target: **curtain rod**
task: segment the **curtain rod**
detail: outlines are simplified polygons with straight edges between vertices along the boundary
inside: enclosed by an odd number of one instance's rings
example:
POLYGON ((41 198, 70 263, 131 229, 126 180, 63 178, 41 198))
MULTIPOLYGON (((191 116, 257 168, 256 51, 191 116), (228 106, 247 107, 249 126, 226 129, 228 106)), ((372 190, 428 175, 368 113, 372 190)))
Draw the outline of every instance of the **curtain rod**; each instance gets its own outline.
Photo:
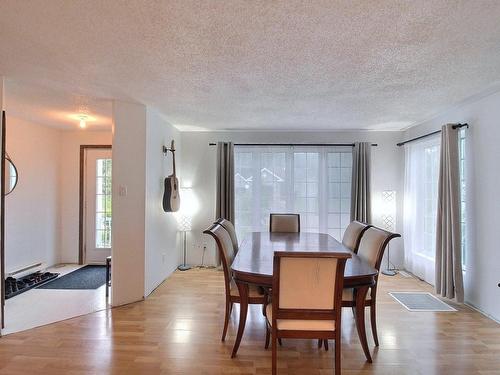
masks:
MULTIPOLYGON (((397 146, 402 146, 408 143, 418 140, 437 134, 441 133, 441 130, 439 130, 426 134, 398 143, 397 142, 397 146)), ((452 126, 453 129, 461 128, 464 127, 469 128, 469 125, 466 123, 462 124, 457 124, 452 126)))
MULTIPOLYGON (((235 143, 234 146, 286 146, 290 147, 295 146, 349 146, 354 147, 355 143, 327 143, 329 144, 320 143, 294 144, 289 144, 273 143, 275 144, 267 143, 235 143)), ((212 142, 208 145, 211 146, 215 146, 218 144, 212 142)), ((372 142, 371 146, 378 146, 378 144, 372 142)))

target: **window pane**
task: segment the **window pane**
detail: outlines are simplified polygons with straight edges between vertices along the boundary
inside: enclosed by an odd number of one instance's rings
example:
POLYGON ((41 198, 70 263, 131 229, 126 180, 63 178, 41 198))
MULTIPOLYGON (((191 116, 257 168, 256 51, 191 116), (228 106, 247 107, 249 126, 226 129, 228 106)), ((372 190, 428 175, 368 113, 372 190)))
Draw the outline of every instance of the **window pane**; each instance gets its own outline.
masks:
POLYGON ((352 165, 352 152, 343 152, 345 153, 341 153, 341 166, 345 168, 351 169, 352 165))
POLYGON ((328 159, 327 157, 328 163, 328 167, 340 167, 340 153, 335 153, 331 152, 329 153, 328 154, 328 159))

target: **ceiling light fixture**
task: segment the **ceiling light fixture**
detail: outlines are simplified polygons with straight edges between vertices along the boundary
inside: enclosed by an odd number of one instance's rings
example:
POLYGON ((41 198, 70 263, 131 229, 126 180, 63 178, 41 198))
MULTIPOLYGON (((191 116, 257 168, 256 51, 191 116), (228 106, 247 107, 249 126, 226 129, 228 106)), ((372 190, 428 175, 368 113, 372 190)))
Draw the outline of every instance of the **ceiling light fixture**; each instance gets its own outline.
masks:
POLYGON ((86 122, 88 117, 85 115, 80 115, 79 118, 79 124, 80 128, 85 129, 87 125, 86 122))

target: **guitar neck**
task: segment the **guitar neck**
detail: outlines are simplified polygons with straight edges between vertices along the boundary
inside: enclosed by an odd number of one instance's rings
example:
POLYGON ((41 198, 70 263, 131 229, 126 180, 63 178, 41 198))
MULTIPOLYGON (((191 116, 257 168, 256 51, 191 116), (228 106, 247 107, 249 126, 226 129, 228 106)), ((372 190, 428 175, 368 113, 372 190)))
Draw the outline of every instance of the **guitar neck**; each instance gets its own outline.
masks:
POLYGON ((176 177, 176 170, 175 155, 175 150, 172 150, 173 166, 173 176, 176 177))

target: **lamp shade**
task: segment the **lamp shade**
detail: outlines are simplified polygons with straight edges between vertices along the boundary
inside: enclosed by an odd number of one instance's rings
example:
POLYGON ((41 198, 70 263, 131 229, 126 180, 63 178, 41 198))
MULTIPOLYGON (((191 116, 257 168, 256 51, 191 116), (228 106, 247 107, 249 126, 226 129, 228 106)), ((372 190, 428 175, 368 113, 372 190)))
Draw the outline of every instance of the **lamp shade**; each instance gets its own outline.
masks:
POLYGON ((185 214, 181 214, 179 217, 178 224, 178 230, 181 231, 191 231, 192 227, 192 222, 191 217, 185 214))
POLYGON ((390 190, 382 191, 382 213, 381 217, 384 229, 391 231, 394 231, 396 228, 396 191, 390 190))
POLYGON ((192 218, 196 211, 197 201, 193 193, 192 188, 188 187, 180 187, 180 193, 181 201, 180 210, 177 212, 178 230, 183 232, 192 230, 192 218))

